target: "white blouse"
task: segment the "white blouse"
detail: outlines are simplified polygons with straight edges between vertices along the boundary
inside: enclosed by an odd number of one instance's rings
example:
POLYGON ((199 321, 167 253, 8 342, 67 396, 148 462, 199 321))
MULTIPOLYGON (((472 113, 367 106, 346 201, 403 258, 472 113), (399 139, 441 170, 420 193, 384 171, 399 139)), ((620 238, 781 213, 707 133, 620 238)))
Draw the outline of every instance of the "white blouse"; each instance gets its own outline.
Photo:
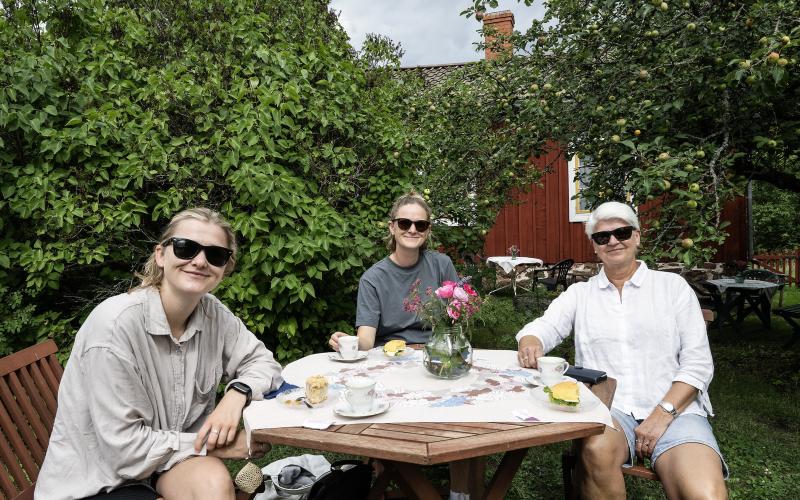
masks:
POLYGON ((602 271, 588 281, 574 284, 553 301, 543 316, 526 325, 516 336, 517 341, 528 334, 538 337, 547 353, 575 331, 576 365, 605 371, 618 381, 613 407, 638 419, 645 419, 663 398, 674 382, 684 382, 698 389, 698 396, 683 412, 705 416, 713 414, 707 390, 713 376, 713 362, 709 347, 705 324, 697 298, 687 282, 678 274, 649 270, 643 261, 630 280, 625 283, 621 295, 602 271))

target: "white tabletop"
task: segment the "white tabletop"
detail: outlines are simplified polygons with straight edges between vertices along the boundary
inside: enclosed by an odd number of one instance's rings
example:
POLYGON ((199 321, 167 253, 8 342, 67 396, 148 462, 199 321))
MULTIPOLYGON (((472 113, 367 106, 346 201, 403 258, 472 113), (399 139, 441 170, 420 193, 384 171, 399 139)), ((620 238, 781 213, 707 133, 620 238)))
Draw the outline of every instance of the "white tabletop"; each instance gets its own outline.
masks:
POLYGON ((761 290, 767 290, 777 288, 780 284, 759 280, 755 280, 747 279, 740 283, 736 282, 734 278, 722 278, 720 279, 709 280, 708 282, 714 285, 722 292, 729 288, 738 289, 761 290))
POLYGON ((502 268, 505 273, 510 274, 517 265, 535 265, 540 266, 544 263, 541 259, 529 257, 519 257, 513 258, 510 256, 493 256, 487 258, 487 261, 495 264, 502 268))
MULTIPOLYGON (((249 433, 254 429, 301 426, 308 420, 344 424, 364 422, 400 423, 407 422, 520 422, 520 412, 542 422, 598 422, 611 425, 610 412, 600 401, 586 410, 574 413, 555 410, 535 399, 531 393, 534 389, 524 381, 536 371, 519 367, 515 350, 475 350, 472 369, 466 376, 456 380, 443 380, 430 375, 422 365, 422 351, 417 351, 400 359, 386 357, 380 348, 370 350, 367 359, 353 363, 335 362, 330 357, 331 353, 321 353, 307 356, 286 366, 282 374, 288 383, 304 387, 306 378, 312 375, 323 375, 329 380, 329 394, 335 399, 314 409, 309 409, 299 406, 287 407, 276 400, 254 401, 244 411, 245 427, 249 433), (344 389, 344 382, 354 376, 367 376, 376 380, 380 398, 392 404, 386 413, 364 418, 343 418, 333 411, 339 399, 333 394, 344 389)), ((583 401, 592 402, 597 398, 590 391, 581 389, 583 401)))

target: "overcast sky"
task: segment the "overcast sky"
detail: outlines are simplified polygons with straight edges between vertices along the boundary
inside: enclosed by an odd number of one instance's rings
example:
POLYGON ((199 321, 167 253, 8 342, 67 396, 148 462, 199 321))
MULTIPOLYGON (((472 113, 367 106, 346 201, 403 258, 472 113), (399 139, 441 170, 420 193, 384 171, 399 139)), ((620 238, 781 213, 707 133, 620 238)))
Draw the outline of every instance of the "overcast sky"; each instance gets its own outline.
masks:
MULTIPOLYGON (((458 14, 471 4, 468 0, 331 0, 330 7, 339 14, 340 22, 350 36, 352 45, 359 50, 367 33, 384 34, 396 42, 400 42, 405 53, 402 62, 402 66, 410 66, 475 61, 483 58, 483 53, 476 52, 474 44, 480 41, 480 37, 476 31, 482 26, 474 17, 468 19, 458 14)), ((531 8, 516 0, 500 0, 497 10, 511 10, 515 17, 515 29, 523 31, 529 27, 532 19, 543 16, 543 5, 538 0, 531 8)))

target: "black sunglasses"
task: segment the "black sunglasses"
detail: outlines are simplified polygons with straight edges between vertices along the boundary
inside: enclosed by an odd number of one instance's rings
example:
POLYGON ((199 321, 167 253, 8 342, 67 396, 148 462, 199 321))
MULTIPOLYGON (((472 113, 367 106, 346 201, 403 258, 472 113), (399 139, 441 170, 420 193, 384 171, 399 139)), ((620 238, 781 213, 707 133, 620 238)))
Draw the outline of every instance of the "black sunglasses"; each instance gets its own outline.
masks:
POLYGON ((604 231, 596 232, 591 235, 591 239, 598 245, 604 245, 608 244, 612 235, 616 238, 617 241, 625 241, 631 238, 634 228, 633 226, 623 226, 610 231, 604 231))
POLYGON ((206 261, 210 264, 216 267, 224 267, 227 263, 234 252, 228 248, 217 246, 206 246, 192 240, 184 238, 172 237, 164 242, 162 246, 167 246, 172 245, 174 254, 177 258, 185 260, 190 260, 197 256, 202 250, 205 254, 206 261))
POLYGON ((418 220, 414 221, 406 218, 396 218, 391 221, 395 222, 400 229, 404 231, 408 231, 413 223, 417 231, 422 232, 427 231, 430 227, 431 223, 427 220, 418 220))

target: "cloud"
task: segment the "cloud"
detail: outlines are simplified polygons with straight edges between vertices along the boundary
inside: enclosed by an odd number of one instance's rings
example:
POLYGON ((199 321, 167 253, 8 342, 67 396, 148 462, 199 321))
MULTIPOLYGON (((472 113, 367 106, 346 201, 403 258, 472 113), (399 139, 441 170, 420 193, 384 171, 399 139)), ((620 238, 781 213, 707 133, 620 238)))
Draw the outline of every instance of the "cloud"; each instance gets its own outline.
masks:
MULTIPOLYGON (((466 18, 458 14, 471 3, 465 0, 332 0, 329 7, 339 14, 339 20, 351 39, 351 44, 359 50, 367 33, 378 33, 387 36, 396 42, 400 42, 405 53, 401 63, 405 66, 466 62, 482 59, 484 53, 476 51, 475 45, 482 39, 477 32, 482 24, 473 18, 466 18)), ((515 16, 515 29, 525 31, 534 18, 541 18, 544 9, 540 1, 530 8, 515 0, 500 0, 498 10, 511 10, 515 16)))

